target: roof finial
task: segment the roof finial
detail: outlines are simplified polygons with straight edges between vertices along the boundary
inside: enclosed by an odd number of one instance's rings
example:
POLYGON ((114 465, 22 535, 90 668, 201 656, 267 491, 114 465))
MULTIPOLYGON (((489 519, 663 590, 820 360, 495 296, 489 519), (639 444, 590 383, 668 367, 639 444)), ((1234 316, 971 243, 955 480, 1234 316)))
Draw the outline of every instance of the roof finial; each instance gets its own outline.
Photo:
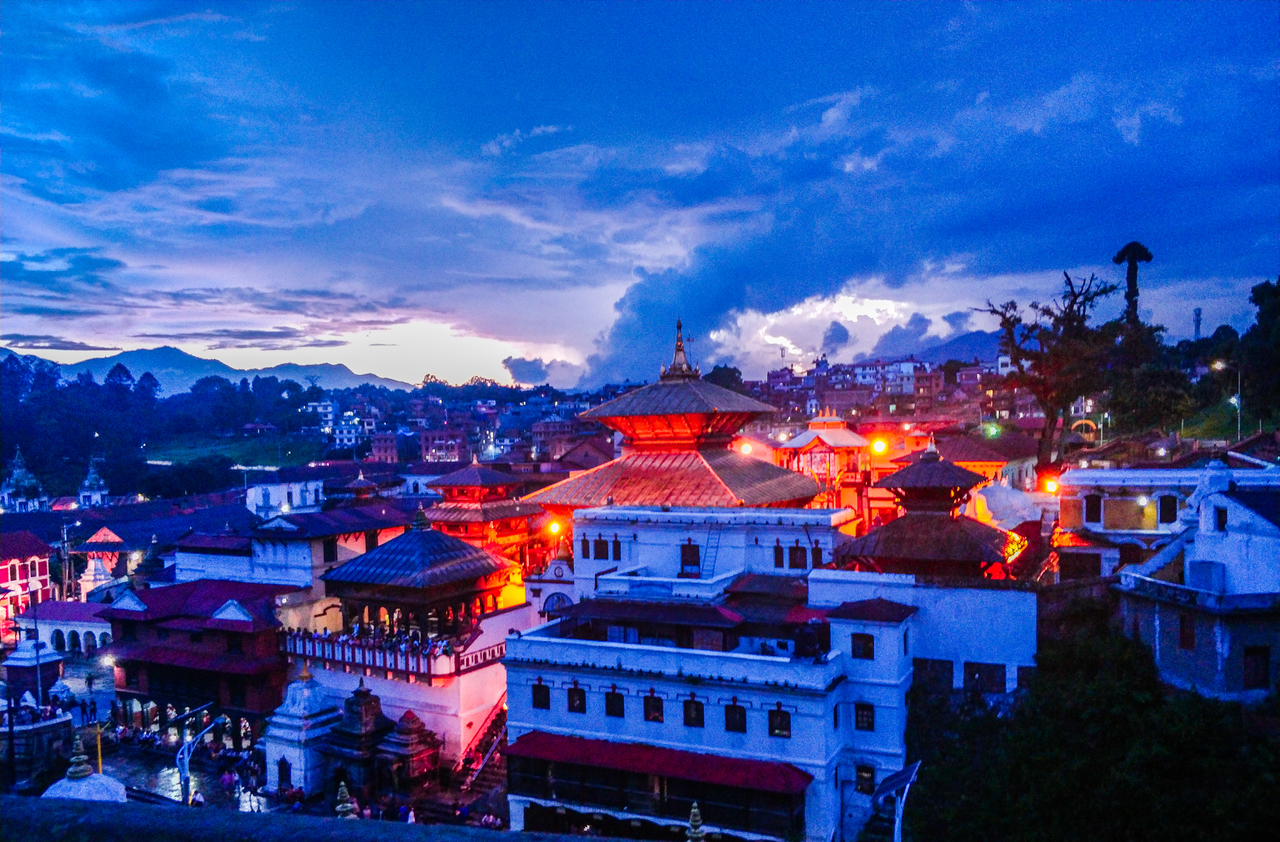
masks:
POLYGON ((931 432, 926 450, 926 452, 937 453, 937 449, 934 434, 931 432))
POLYGON ((298 675, 296 681, 304 683, 313 680, 314 676, 310 673, 307 660, 303 658, 302 665, 302 669, 298 675))
POLYGON ((671 366, 661 371, 661 380, 680 380, 695 379, 700 375, 698 369, 690 365, 686 354, 682 330, 682 321, 677 319, 677 333, 674 356, 671 366))

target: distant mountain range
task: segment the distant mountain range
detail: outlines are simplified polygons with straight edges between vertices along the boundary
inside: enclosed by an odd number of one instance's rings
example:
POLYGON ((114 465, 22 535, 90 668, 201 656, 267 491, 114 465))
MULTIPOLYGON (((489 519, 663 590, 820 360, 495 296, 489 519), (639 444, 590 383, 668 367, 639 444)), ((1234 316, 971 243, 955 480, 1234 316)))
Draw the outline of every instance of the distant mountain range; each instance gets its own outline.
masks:
POLYGON ((916 359, 933 364, 941 364, 953 359, 968 363, 976 359, 986 362, 995 360, 1000 352, 999 348, 1001 335, 999 331, 984 332, 980 331, 972 331, 915 352, 916 359))
MULTIPOLYGON (((309 385, 308 377, 316 377, 316 385, 326 389, 344 389, 366 384, 401 390, 412 390, 414 385, 369 374, 355 374, 346 365, 336 364, 301 365, 289 363, 261 369, 239 370, 216 360, 200 358, 173 347, 166 346, 153 349, 125 351, 113 355, 60 366, 63 379, 74 380, 81 372, 90 372, 99 383, 116 363, 122 363, 136 379, 149 370, 160 382, 165 396, 187 392, 201 378, 211 376, 223 377, 235 383, 244 378, 275 376, 281 380, 294 380, 304 387, 309 385)), ((15 352, 4 348, 0 353, 0 360, 15 352)))

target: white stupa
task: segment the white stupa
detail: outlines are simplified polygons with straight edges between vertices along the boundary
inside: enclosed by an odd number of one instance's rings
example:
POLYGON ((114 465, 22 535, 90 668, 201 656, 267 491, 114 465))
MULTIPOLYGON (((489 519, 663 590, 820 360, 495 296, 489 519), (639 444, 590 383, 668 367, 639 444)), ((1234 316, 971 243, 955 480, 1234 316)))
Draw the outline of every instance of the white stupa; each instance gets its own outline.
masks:
POLYGON ((43 798, 63 798, 94 801, 125 802, 127 798, 125 785, 118 780, 108 775, 93 773, 81 739, 77 737, 74 744, 70 767, 65 778, 50 786, 43 794, 43 798))
POLYGON ((288 775, 288 786, 301 788, 309 795, 324 789, 324 759, 317 748, 332 726, 342 720, 342 710, 310 673, 304 661, 303 668, 296 681, 288 685, 283 703, 269 717, 266 730, 259 744, 265 752, 268 790, 279 791, 282 787, 281 777, 288 775))

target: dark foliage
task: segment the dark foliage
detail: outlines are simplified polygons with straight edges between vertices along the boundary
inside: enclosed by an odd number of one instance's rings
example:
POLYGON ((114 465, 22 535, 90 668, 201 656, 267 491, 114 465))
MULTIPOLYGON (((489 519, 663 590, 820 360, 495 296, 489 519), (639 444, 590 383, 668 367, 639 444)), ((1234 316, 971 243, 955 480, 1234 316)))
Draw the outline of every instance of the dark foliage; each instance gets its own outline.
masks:
POLYGON ((716 365, 711 372, 705 375, 703 379, 711 383, 736 392, 745 394, 746 392, 741 372, 738 368, 725 365, 716 365))
POLYGON ((1276 741, 1245 733, 1240 706, 1168 691, 1160 682, 1148 649, 1099 625, 1071 640, 1042 644, 1037 674, 1011 713, 1000 714, 974 695, 955 705, 952 700, 913 695, 907 734, 909 758, 923 760, 919 782, 911 792, 906 811, 909 837, 916 840, 1111 840, 1194 840, 1263 838, 1280 818, 1280 800, 1275 797, 1280 758, 1276 741))

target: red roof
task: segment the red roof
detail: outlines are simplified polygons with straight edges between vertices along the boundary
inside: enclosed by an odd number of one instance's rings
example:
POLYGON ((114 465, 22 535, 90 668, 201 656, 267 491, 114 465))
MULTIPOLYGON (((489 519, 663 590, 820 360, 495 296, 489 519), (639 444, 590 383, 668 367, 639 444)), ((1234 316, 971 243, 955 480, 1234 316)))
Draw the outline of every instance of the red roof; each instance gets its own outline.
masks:
POLYGON ((147 606, 146 612, 137 612, 106 606, 101 616, 110 620, 133 620, 150 621, 186 618, 199 622, 203 628, 253 632, 280 626, 274 615, 274 598, 279 595, 296 591, 296 587, 276 584, 250 583, 220 580, 199 580, 158 588, 143 589, 132 593, 147 606), (214 620, 212 615, 233 598, 253 617, 253 621, 214 620))
POLYGON ((6 562, 17 559, 22 560, 34 557, 47 558, 52 555, 53 550, 30 531, 23 530, 12 532, 0 532, 0 559, 6 562))
POLYGON ((533 731, 523 735, 506 749, 507 756, 570 763, 642 774, 651 774, 704 783, 786 794, 802 794, 814 777, 789 763, 734 758, 659 747, 643 744, 615 742, 533 731))
POLYGON ((784 505, 801 506, 810 501, 818 490, 816 483, 806 476, 727 449, 707 449, 672 452, 634 452, 533 493, 524 500, 546 506, 558 506, 575 509, 607 505, 611 497, 614 505, 659 505, 703 507, 771 506, 784 505))
POLYGON ((826 616, 833 619, 899 624, 919 610, 915 607, 879 598, 873 599, 842 603, 839 607, 826 611, 826 616))
MULTIPOLYGON (((97 622, 105 623, 107 621, 98 615, 109 606, 102 603, 84 603, 76 601, 47 600, 36 605, 36 619, 40 621, 88 623, 97 622)), ((32 614, 32 608, 28 607, 22 614, 18 615, 18 619, 30 618, 32 614)))
POLYGON ((132 661, 210 671, 246 675, 258 674, 284 668, 283 655, 263 658, 252 658, 242 655, 171 648, 157 645, 114 643, 98 651, 110 655, 120 661, 132 661))

